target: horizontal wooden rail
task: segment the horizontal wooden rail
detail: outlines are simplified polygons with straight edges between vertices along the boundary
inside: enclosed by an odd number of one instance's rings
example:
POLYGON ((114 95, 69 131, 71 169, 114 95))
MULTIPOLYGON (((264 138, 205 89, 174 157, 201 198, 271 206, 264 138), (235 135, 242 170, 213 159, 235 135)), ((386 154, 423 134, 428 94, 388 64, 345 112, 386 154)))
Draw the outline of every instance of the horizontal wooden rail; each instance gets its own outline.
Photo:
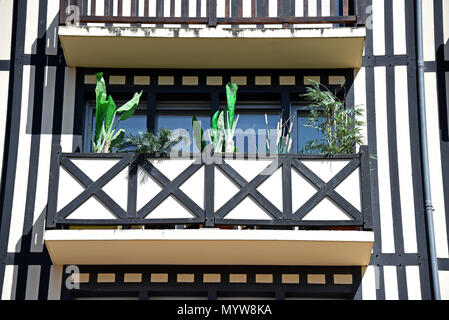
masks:
POLYGON ((245 9, 247 14, 244 14, 243 2, 226 0, 224 13, 218 14, 217 0, 198 0, 194 17, 185 3, 179 8, 180 16, 175 16, 175 0, 170 1, 170 8, 157 7, 150 17, 149 1, 132 0, 127 2, 131 7, 125 8, 125 2, 117 1, 117 7, 113 8, 113 2, 109 0, 91 0, 91 5, 87 6, 87 0, 60 0, 60 25, 66 24, 67 18, 75 19, 75 6, 79 15, 76 19, 79 23, 156 24, 201 24, 213 27, 220 24, 240 25, 257 24, 281 24, 285 26, 300 24, 343 24, 364 25, 366 18, 366 0, 316 0, 316 7, 312 8, 308 0, 303 0, 303 7, 301 11, 296 10, 297 1, 293 0, 277 1, 277 16, 272 16, 269 7, 273 1, 265 0, 257 0, 251 1, 251 7, 245 9), (207 1, 206 16, 201 16, 201 8, 198 4, 202 4, 207 1), (144 8, 139 8, 138 4, 144 4, 144 8))
MULTIPOLYGON (((333 16, 331 17, 268 17, 246 18, 216 18, 216 25, 222 24, 236 25, 271 24, 348 24, 357 22, 357 16, 333 16)), ((82 16, 79 21, 82 23, 114 23, 135 24, 139 23, 148 24, 209 24, 209 18, 193 18, 171 17, 114 17, 92 16, 82 16)))

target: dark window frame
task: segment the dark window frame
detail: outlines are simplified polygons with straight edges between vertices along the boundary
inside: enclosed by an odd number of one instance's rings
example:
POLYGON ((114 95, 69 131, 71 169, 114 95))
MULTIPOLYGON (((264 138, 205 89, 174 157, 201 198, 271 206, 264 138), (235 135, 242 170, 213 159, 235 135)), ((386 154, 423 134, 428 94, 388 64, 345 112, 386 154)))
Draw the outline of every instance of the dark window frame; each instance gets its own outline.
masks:
POLYGON ((75 93, 75 106, 73 122, 73 152, 81 152, 85 150, 86 114, 86 101, 95 99, 94 92, 95 84, 84 83, 84 75, 91 75, 103 70, 106 81, 110 75, 122 74, 126 77, 125 85, 108 85, 108 92, 117 100, 126 100, 132 97, 133 92, 143 90, 141 104, 147 105, 147 129, 153 132, 156 126, 156 120, 157 106, 161 100, 174 96, 178 99, 182 96, 198 100, 199 95, 210 104, 210 117, 216 112, 226 99, 225 90, 225 84, 231 80, 231 76, 247 76, 247 85, 239 87, 238 105, 245 101, 263 100, 264 104, 275 99, 280 109, 284 121, 289 119, 291 115, 291 107, 298 102, 299 95, 305 93, 306 87, 303 80, 309 76, 321 76, 321 83, 333 91, 340 85, 330 85, 328 80, 330 76, 342 76, 346 78, 345 90, 347 94, 344 101, 349 105, 354 105, 354 96, 352 88, 355 72, 351 69, 294 69, 290 70, 262 69, 255 70, 251 69, 228 70, 222 69, 192 70, 188 69, 183 70, 163 69, 118 69, 77 68, 77 75, 75 93), (198 75, 199 81, 197 86, 182 86, 182 76, 198 75), (270 86, 259 86, 255 84, 255 77, 269 75, 273 78, 270 86), (159 86, 157 82, 158 76, 168 76, 174 76, 174 84, 170 86, 159 86), (206 81, 206 76, 222 76, 222 86, 207 86, 206 81), (150 85, 133 85, 133 76, 150 76, 150 85), (280 85, 279 76, 295 76, 296 85, 280 85))

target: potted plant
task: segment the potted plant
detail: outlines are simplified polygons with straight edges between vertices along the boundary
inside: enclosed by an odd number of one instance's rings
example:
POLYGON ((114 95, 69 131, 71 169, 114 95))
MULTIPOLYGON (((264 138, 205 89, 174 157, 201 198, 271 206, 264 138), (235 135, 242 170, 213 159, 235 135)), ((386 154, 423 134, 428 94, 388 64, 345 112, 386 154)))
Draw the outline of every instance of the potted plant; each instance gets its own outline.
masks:
POLYGON ((362 127, 364 122, 356 119, 362 115, 363 110, 359 106, 349 107, 345 107, 344 102, 341 100, 325 86, 313 80, 309 80, 313 85, 307 88, 307 92, 301 96, 308 102, 311 109, 310 114, 306 126, 317 129, 321 134, 323 138, 308 141, 300 152, 303 153, 316 153, 329 155, 344 154, 350 154, 354 153, 356 145, 359 145, 363 143, 362 127))
MULTIPOLYGON (((363 110, 359 106, 349 107, 345 107, 344 102, 339 99, 336 94, 332 93, 327 87, 315 81, 308 79, 313 85, 307 88, 307 92, 301 96, 308 102, 311 109, 311 114, 307 121, 306 126, 317 129, 321 134, 323 138, 312 140, 307 142, 300 152, 303 153, 316 153, 329 155, 329 156, 341 154, 351 154, 355 152, 356 145, 361 145, 363 142, 362 127, 365 123, 357 119, 362 115, 363 110)), ((359 230, 359 227, 343 226, 337 226, 333 227, 320 227, 324 230, 359 230)))
MULTIPOLYGON (((234 141, 234 136, 239 117, 240 116, 234 117, 235 111, 235 106, 237 98, 238 85, 231 82, 226 85, 227 105, 223 107, 223 109, 216 112, 212 118, 209 133, 210 140, 214 147, 214 152, 236 152, 236 149, 234 141)), ((206 146, 203 135, 203 131, 195 115, 192 119, 192 123, 194 139, 198 149, 202 152, 206 146)))
POLYGON ((95 126, 94 131, 91 136, 93 149, 93 152, 100 153, 108 153, 120 145, 124 139, 125 133, 124 129, 117 130, 118 124, 132 116, 137 108, 142 92, 134 94, 133 98, 117 109, 116 105, 112 97, 107 95, 106 86, 102 72, 96 73, 96 87, 95 92, 96 98, 95 121, 95 126), (116 122, 116 115, 120 115, 116 122))

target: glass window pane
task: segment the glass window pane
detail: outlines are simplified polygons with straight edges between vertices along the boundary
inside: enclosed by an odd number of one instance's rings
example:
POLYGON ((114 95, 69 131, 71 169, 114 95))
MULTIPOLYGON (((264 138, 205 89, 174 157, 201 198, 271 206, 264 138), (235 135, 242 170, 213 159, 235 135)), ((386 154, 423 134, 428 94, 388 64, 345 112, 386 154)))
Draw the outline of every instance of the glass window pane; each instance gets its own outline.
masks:
POLYGON ((174 148, 178 150, 182 150, 184 152, 191 152, 196 153, 200 152, 197 147, 193 140, 192 117, 195 115, 200 123, 203 130, 206 131, 210 126, 210 116, 205 114, 201 114, 192 112, 191 114, 184 113, 178 113, 175 112, 171 113, 160 113, 157 117, 157 124, 156 126, 158 130, 162 128, 173 130, 175 134, 186 136, 189 138, 189 142, 183 141, 177 144, 174 148))
MULTIPOLYGON (((309 111, 302 111, 298 112, 297 123, 298 128, 297 133, 298 153, 303 153, 304 151, 303 149, 308 142, 311 141, 324 138, 324 136, 318 129, 307 126, 307 120, 310 115, 309 111)), ((311 152, 306 152, 309 153, 311 152)))
MULTIPOLYGON (((266 128, 265 113, 246 112, 238 111, 235 114, 240 116, 238 121, 234 139, 237 147, 237 152, 242 153, 260 153, 265 154, 267 151, 266 140, 266 128)), ((267 112, 268 127, 270 131, 270 139, 273 143, 275 139, 277 125, 280 119, 279 113, 267 112)))
MULTIPOLYGON (((147 130, 146 127, 147 117, 144 111, 136 111, 131 117, 123 121, 119 121, 119 115, 116 115, 113 125, 113 129, 117 125, 116 131, 123 129, 125 130, 125 135, 132 134, 138 134, 147 130)), ((95 109, 92 112, 92 117, 91 128, 95 128, 95 109)), ((134 149, 131 147, 121 150, 123 151, 129 151, 134 149)), ((92 133, 88 132, 89 140, 92 133)))

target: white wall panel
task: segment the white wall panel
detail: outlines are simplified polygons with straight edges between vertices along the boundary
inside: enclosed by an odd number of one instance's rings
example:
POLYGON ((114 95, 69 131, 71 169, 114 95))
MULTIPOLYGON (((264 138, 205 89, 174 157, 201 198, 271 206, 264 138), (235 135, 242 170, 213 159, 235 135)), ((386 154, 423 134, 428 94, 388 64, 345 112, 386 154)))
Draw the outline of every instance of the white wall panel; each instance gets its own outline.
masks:
POLYGON ((15 175, 15 179, 11 217, 11 222, 8 246, 8 252, 19 252, 21 247, 21 242, 26 202, 30 156, 31 134, 31 126, 33 114, 34 100, 35 66, 23 66, 22 100, 20 116, 19 139, 17 157, 17 169, 15 175))
POLYGON ((63 152, 72 152, 73 140, 73 127, 75 103, 76 72, 76 68, 69 68, 65 68, 64 83, 64 98, 62 108, 63 108, 62 115, 61 138, 60 144, 63 152))
POLYGON ((434 6, 433 1, 425 1, 422 6, 423 16, 423 41, 424 57, 424 61, 435 61, 435 43, 434 20, 434 6))
MULTIPOLYGON (((0 156, 0 172, 2 172, 4 149, 5 136, 6 124, 7 113, 9 90, 9 71, 0 71, 0 154, 3 156, 0 156)), ((0 181, 1 183, 1 176, 0 181)))
POLYGON ((395 266, 385 266, 383 267, 384 273, 384 277, 385 299, 387 300, 399 300, 398 286, 397 271, 397 267, 395 266))
POLYGON ((62 275, 63 271, 63 267, 61 266, 52 265, 50 268, 49 287, 48 295, 47 299, 50 300, 60 300, 61 294, 62 275))
POLYGON ((28 268, 27 275, 27 279, 25 295, 25 300, 38 300, 39 288, 40 280, 41 266, 39 265, 29 265, 28 268))
POLYGON ((48 0, 47 7, 47 21, 46 44, 46 55, 56 55, 58 50, 58 37, 57 30, 59 22, 59 12, 60 0, 48 0))
POLYGON ((382 251, 384 253, 394 253, 395 249, 393 233, 394 233, 393 227, 392 208, 391 201, 390 180, 389 155, 387 120, 387 116, 388 112, 387 108, 386 85, 386 71, 385 67, 377 67, 374 69, 375 77, 375 94, 376 116, 377 151, 378 174, 379 190, 380 221, 381 225, 382 251))
POLYGON ((1 300, 15 300, 16 294, 17 280, 18 266, 16 265, 6 265, 5 268, 3 283, 2 293, 1 300))
POLYGON ((372 5, 373 9, 372 13, 373 17, 372 19, 373 23, 373 51, 374 55, 385 55, 385 22, 384 1, 373 1, 372 5))
POLYGON ((437 254, 438 258, 449 258, 445 213, 444 193, 443 184, 441 159, 440 140, 439 119, 438 115, 437 84, 436 73, 425 73, 426 106, 428 145, 431 182, 431 191, 434 210, 433 214, 435 233, 437 254))
POLYGON ((38 37, 38 30, 39 8, 39 1, 27 1, 27 14, 25 34, 25 38, 24 53, 27 54, 36 54, 36 40, 38 37))
POLYGON ((0 26, 1 30, 0 35, 0 43, 2 44, 0 47, 0 60, 9 60, 11 52, 11 42, 12 30, 13 6, 14 2, 10 0, 0 0, 0 26))
POLYGON ((56 67, 46 67, 45 69, 43 105, 42 112, 41 130, 38 165, 38 173, 36 186, 35 201, 31 242, 31 252, 42 252, 43 248, 43 236, 47 202, 48 186, 50 171, 50 165, 52 141, 53 136, 52 135, 53 117, 56 77, 56 67))
POLYGON ((411 300, 420 300, 422 299, 421 290, 420 273, 419 266, 406 266, 406 279, 407 287, 408 299, 411 300))
POLYGON ((399 55, 406 54, 406 38, 405 15, 405 0, 393 0, 393 26, 394 44, 393 42, 394 48, 394 54, 399 55))
POLYGON ((444 300, 449 300, 449 271, 439 271, 439 279, 440 283, 441 299, 444 300))
POLYGON ((400 190, 400 200, 402 217, 404 246, 405 253, 417 253, 417 240, 415 220, 415 203, 413 187, 411 144, 410 138, 408 94, 407 67, 405 66, 395 67, 395 97, 396 119, 397 153, 399 166, 398 167, 400 190))
POLYGON ((363 276, 362 281, 362 299, 365 300, 376 300, 376 289, 377 285, 378 277, 376 274, 376 266, 368 266, 363 276))
POLYGON ((443 2, 443 18, 444 38, 444 42, 445 60, 449 62, 449 0, 442 0, 443 2))

